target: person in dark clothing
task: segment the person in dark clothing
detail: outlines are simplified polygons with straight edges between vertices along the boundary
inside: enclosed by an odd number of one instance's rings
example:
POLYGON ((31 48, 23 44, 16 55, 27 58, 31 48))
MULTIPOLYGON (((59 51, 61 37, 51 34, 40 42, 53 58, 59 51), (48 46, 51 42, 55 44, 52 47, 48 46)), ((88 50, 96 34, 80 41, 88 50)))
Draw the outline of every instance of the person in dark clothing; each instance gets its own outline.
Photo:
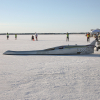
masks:
POLYGON ((98 41, 98 37, 99 33, 97 33, 95 37, 96 39, 96 41, 98 41))
POLYGON ((32 39, 34 42, 34 36, 32 34, 32 39))

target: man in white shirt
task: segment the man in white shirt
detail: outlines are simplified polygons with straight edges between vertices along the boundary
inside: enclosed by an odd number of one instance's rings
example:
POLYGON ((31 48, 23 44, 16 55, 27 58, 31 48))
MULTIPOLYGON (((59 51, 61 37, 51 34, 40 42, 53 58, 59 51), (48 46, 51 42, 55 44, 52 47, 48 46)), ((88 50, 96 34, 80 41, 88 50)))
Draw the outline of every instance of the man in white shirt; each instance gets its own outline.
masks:
POLYGON ((37 42, 38 40, 38 35, 35 31, 35 36, 37 42))

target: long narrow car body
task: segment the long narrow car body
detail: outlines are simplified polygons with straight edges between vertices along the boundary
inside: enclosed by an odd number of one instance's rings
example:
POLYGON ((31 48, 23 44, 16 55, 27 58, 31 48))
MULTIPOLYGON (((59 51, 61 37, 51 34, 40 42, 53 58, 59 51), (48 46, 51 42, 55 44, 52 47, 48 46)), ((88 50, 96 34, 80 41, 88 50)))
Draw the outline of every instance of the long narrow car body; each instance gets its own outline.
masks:
POLYGON ((42 50, 38 50, 26 51, 13 51, 9 50, 3 53, 3 54, 8 55, 67 55, 82 54, 89 54, 94 53, 94 49, 96 41, 95 40, 89 45, 67 45, 59 46, 55 47, 42 50))

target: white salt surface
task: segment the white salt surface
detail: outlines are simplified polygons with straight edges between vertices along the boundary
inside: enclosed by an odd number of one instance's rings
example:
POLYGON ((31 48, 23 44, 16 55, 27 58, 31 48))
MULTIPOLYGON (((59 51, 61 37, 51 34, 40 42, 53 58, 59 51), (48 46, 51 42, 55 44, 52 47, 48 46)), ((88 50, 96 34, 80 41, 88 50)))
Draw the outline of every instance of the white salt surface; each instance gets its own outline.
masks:
POLYGON ((4 52, 8 50, 22 51, 25 50, 40 50, 49 48, 62 45, 79 44, 86 45, 92 42, 95 38, 91 38, 89 43, 87 43, 87 41, 85 35, 70 35, 70 41, 68 42, 64 41, 66 40, 66 35, 39 35, 39 41, 31 41, 31 35, 18 35, 18 39, 16 41, 13 34, 10 36, 9 40, 7 40, 5 35, 0 35, 0 100, 100 100, 100 49, 99 52, 95 51, 94 54, 84 55, 3 55, 4 52))

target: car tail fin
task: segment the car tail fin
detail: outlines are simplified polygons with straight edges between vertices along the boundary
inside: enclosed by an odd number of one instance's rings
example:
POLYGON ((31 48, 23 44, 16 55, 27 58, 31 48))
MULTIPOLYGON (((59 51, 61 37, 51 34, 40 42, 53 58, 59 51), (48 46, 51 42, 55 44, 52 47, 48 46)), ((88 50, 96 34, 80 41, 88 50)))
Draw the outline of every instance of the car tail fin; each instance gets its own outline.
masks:
POLYGON ((90 44, 88 45, 92 45, 95 46, 96 40, 95 40, 90 44))

